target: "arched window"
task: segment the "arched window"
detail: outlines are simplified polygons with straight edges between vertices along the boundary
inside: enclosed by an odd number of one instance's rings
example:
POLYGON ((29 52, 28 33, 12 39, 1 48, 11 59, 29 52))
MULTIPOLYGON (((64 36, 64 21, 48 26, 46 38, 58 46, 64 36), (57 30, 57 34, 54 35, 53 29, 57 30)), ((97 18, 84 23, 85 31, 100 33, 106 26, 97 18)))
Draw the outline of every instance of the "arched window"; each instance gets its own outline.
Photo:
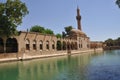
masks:
POLYGON ((0 38, 0 53, 3 53, 4 51, 4 47, 3 40, 4 39, 0 38))
POLYGON ((74 49, 74 45, 72 41, 71 46, 71 50, 73 50, 74 49))
POLYGON ((70 50, 71 49, 71 45, 70 42, 67 42, 67 50, 70 50))
POLYGON ((36 41, 34 39, 33 44, 33 50, 34 50, 38 49, 36 47, 36 41))
POLYGON ((27 39, 25 42, 26 46, 26 50, 30 50, 30 41, 27 39))
POLYGON ((41 39, 40 44, 39 48, 40 46, 40 50, 43 50, 43 41, 41 39))
POLYGON ((67 42, 63 41, 63 50, 66 50, 66 43, 67 42))
POLYGON ((77 42, 75 42, 75 48, 77 51, 78 47, 77 42))
POLYGON ((46 49, 49 49, 49 41, 46 41, 46 49))
POLYGON ((87 44, 87 48, 89 48, 89 44, 87 44))
POLYGON ((62 47, 61 41, 57 41, 57 50, 61 50, 61 45, 62 47))
POLYGON ((83 48, 82 44, 81 43, 81 48, 83 48))
POLYGON ((81 44, 79 44, 79 48, 81 48, 81 44))
POLYGON ((52 41, 52 49, 55 49, 55 43, 56 42, 52 41))
POLYGON ((6 52, 17 52, 18 50, 18 44, 16 39, 14 38, 8 38, 6 42, 6 52))

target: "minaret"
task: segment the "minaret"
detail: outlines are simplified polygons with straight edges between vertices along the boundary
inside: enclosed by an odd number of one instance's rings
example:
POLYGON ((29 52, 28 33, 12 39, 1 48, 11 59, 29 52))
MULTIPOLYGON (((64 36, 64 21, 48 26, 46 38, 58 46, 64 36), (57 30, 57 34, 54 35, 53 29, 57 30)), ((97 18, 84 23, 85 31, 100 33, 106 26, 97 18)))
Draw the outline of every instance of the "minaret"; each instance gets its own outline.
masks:
POLYGON ((77 22, 78 30, 82 30, 81 27, 81 18, 80 14, 80 10, 77 6, 77 14, 76 18, 77 22))

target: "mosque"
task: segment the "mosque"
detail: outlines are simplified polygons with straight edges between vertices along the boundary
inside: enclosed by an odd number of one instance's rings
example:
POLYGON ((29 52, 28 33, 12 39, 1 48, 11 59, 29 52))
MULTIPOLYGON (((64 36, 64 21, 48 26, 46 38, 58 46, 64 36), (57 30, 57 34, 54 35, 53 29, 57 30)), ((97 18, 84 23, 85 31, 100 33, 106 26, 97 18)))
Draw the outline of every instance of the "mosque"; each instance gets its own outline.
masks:
POLYGON ((90 48, 90 39, 82 30, 81 23, 81 19, 80 10, 77 6, 77 14, 76 18, 77 22, 77 29, 72 29, 70 32, 69 36, 68 36, 65 38, 58 38, 54 35, 48 35, 47 33, 47 35, 34 32, 22 31, 20 31, 18 36, 13 36, 9 38, 7 38, 4 42, 2 37, 0 37, 0 51, 1 55, 3 53, 18 53, 20 54, 24 52, 26 54, 34 55, 39 54, 52 54, 56 51, 63 51, 72 50, 70 51, 75 50, 86 50, 90 48))

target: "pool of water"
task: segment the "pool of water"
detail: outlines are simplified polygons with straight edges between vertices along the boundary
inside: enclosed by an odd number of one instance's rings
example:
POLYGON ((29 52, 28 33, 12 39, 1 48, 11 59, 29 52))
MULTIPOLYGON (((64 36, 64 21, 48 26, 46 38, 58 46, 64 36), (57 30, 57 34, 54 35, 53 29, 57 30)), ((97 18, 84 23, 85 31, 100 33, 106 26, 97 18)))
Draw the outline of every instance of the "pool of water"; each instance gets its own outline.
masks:
POLYGON ((120 80, 120 50, 114 50, 112 51, 105 51, 101 53, 87 53, 80 55, 82 54, 77 54, 69 56, 56 57, 41 59, 27 61, 19 62, 21 61, 17 62, 5 63, 0 63, 0 80, 120 80))

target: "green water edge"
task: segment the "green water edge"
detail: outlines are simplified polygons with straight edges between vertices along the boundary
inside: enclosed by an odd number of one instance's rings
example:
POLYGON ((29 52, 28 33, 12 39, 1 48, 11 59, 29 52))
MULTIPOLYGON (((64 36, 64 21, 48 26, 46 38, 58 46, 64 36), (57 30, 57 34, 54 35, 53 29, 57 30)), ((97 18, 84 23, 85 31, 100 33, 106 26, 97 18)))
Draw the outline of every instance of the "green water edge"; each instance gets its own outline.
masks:
POLYGON ((26 61, 22 61, 6 63, 0 63, 0 80, 120 80, 120 50, 113 50, 111 51, 106 51, 99 53, 88 53, 78 54, 66 56, 56 57, 40 59, 26 61))

